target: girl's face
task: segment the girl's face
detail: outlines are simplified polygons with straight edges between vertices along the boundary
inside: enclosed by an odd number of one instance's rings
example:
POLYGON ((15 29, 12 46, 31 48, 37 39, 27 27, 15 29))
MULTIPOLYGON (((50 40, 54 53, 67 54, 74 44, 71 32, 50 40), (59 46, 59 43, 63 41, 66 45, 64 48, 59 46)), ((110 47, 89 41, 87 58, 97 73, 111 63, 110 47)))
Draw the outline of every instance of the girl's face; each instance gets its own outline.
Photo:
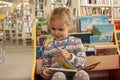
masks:
POLYGON ((57 40, 57 41, 66 39, 68 36, 68 34, 69 28, 67 24, 63 23, 62 22, 57 20, 58 21, 51 21, 50 27, 52 36, 57 40))

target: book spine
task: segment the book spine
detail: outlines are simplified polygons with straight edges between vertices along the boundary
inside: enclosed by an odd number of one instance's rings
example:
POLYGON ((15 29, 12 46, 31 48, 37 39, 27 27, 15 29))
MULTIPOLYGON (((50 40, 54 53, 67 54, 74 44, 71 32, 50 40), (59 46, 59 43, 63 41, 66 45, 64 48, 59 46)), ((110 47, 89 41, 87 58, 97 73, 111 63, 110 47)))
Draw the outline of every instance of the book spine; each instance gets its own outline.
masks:
POLYGON ((116 33, 117 37, 117 40, 120 40, 120 33, 118 33, 120 32, 116 33))

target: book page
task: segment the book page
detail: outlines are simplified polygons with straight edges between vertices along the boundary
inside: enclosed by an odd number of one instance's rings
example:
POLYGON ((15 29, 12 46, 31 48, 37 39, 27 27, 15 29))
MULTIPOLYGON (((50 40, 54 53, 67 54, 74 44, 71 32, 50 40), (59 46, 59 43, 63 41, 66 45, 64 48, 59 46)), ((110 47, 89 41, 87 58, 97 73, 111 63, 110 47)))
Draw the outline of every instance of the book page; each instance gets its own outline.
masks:
POLYGON ((62 67, 66 69, 76 69, 65 57, 61 54, 57 53, 59 54, 56 55, 58 62, 61 66, 62 67))
POLYGON ((70 75, 74 75, 77 71, 78 70, 68 69, 56 68, 48 68, 49 70, 49 74, 54 74, 56 72, 62 72, 70 75))
POLYGON ((69 69, 57 68, 49 68, 49 70, 53 71, 57 72, 56 71, 69 72, 77 72, 77 70, 69 69))

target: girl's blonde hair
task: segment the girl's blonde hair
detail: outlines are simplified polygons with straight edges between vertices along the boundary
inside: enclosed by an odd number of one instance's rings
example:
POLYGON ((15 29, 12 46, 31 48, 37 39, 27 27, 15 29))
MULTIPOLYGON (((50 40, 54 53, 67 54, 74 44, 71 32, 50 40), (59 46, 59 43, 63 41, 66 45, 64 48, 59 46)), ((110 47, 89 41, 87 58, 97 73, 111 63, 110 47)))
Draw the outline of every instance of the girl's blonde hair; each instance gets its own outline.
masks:
POLYGON ((59 8, 55 8, 51 14, 50 19, 49 17, 49 22, 51 22, 55 20, 57 20, 64 24, 65 22, 68 26, 69 25, 70 28, 73 28, 72 18, 71 17, 71 13, 69 9, 65 7, 57 7, 59 8))

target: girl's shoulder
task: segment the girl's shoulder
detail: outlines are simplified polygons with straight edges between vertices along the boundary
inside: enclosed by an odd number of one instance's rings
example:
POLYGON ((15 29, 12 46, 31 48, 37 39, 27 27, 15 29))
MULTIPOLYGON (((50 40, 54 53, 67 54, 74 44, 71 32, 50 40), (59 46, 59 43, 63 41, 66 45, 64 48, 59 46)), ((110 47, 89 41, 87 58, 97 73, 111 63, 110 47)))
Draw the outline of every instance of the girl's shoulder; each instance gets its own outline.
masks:
POLYGON ((53 41, 51 41, 44 46, 46 47, 51 47, 49 46, 53 45, 53 41))

